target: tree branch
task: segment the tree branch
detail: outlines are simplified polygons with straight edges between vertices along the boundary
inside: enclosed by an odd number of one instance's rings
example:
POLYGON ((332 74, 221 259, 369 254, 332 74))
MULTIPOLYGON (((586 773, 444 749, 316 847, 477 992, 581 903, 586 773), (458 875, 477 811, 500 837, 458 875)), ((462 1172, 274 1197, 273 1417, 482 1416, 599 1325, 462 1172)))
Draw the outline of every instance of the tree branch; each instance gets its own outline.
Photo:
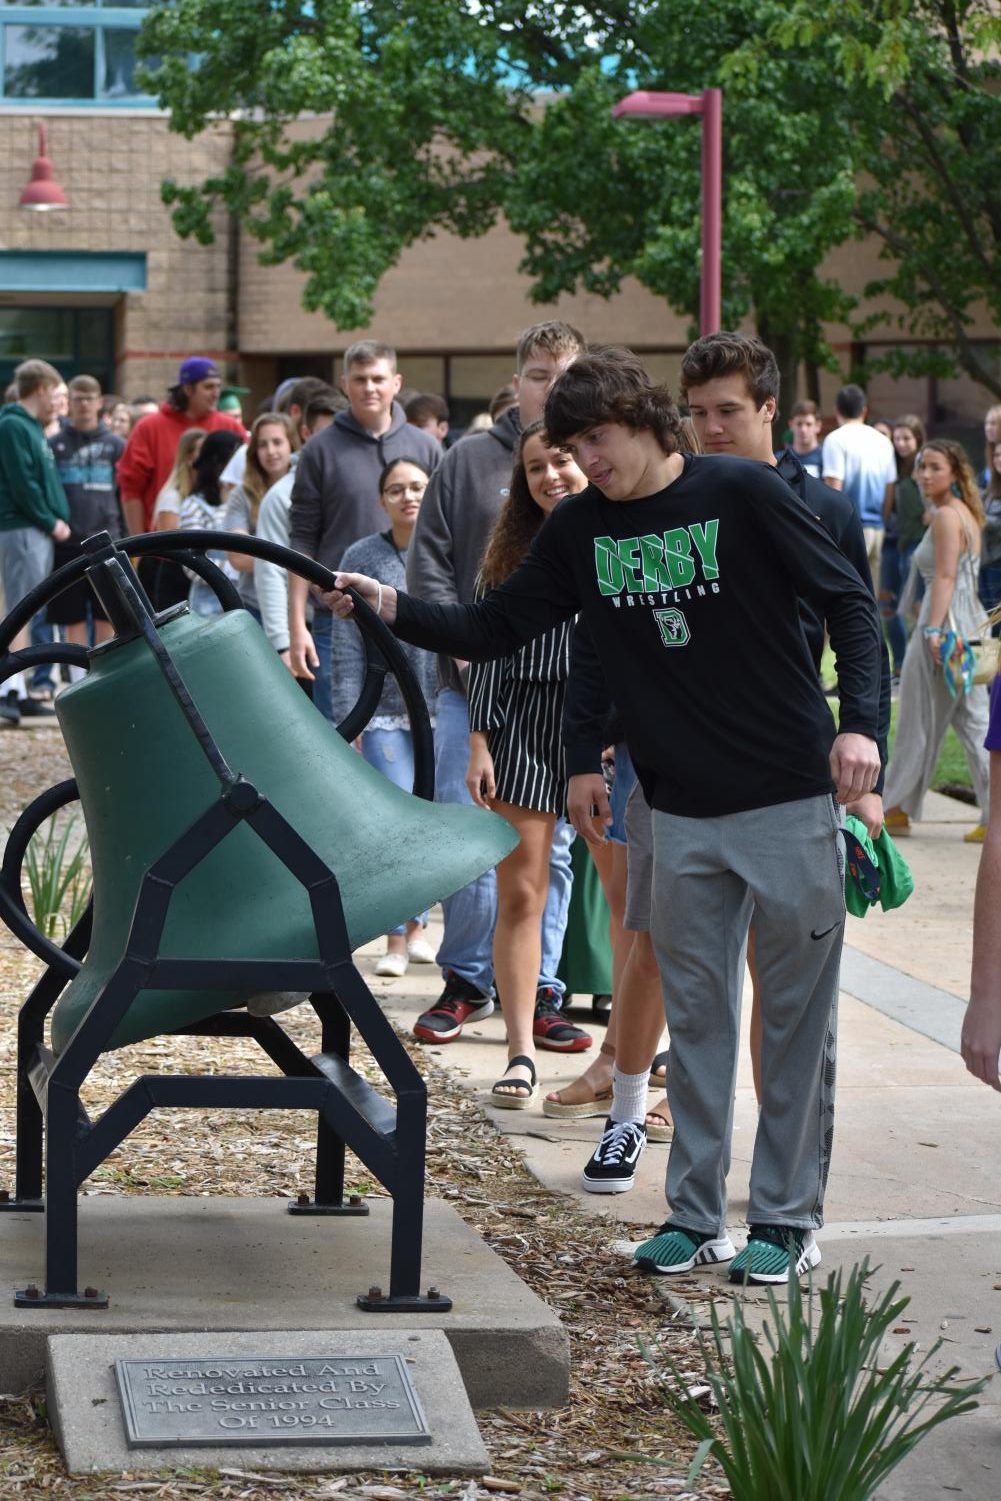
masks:
MULTIPOLYGON (((918 263, 918 273, 933 293, 951 330, 960 364, 979 382, 997 396, 1001 398, 1001 382, 980 359, 968 335, 960 313, 942 280, 923 261, 918 263)), ((856 211, 854 216, 860 227, 882 239, 893 252, 898 261, 915 264, 914 247, 883 224, 856 211)))
POLYGON ((971 252, 989 278, 995 276, 995 266, 983 247, 969 203, 958 190, 951 173, 942 157, 936 136, 929 124, 927 118, 907 95, 899 93, 893 97, 910 119, 913 127, 920 139, 931 167, 962 228, 971 252))

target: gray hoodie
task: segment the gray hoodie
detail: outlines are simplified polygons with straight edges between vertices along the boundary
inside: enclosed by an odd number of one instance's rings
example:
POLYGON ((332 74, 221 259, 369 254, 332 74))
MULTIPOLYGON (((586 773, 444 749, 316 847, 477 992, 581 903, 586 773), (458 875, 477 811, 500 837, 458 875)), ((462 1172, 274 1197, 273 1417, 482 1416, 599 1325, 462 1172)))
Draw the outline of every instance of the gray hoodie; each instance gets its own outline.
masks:
POLYGON ((378 500, 378 481, 385 464, 394 459, 412 458, 431 472, 441 459, 441 445, 430 434, 407 423, 402 406, 393 402, 391 427, 378 437, 358 422, 350 410, 339 412, 330 426, 310 438, 301 452, 293 486, 290 519, 290 546, 332 569, 338 568, 345 548, 362 537, 377 533, 387 520, 378 500))
MULTIPOLYGON (((363 639, 359 630, 351 621, 335 620, 332 635, 332 673, 333 723, 340 723, 353 708, 362 688, 366 667, 363 639)), ((343 560, 344 571, 360 572, 399 589, 404 588, 404 563, 387 527, 385 532, 361 539, 346 550, 343 560)), ((409 718, 399 685, 391 674, 386 677, 383 693, 367 729, 409 728, 409 718)), ((435 659, 430 652, 400 643, 403 651, 415 673, 433 721, 436 689, 435 659)))
MULTIPOLYGON (((475 583, 487 541, 509 491, 515 446, 520 432, 520 419, 517 406, 507 409, 490 430, 464 438, 447 451, 424 496, 407 555, 407 589, 413 596, 432 603, 469 603, 474 599, 475 583)), ((465 685, 451 657, 439 656, 439 676, 442 685, 465 693, 465 685)))

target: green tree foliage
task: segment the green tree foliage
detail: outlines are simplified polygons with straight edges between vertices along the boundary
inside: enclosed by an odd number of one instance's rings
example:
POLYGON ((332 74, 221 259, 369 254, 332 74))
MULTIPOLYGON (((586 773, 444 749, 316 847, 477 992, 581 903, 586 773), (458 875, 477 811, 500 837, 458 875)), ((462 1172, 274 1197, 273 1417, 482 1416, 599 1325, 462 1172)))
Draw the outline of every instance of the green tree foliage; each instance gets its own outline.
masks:
POLYGON ((694 316, 699 304, 701 131, 697 119, 613 120, 610 106, 633 87, 699 93, 708 86, 724 84, 723 322, 732 327, 749 316, 778 355, 790 397, 798 362, 832 363, 819 325, 846 317, 853 303, 820 268, 830 248, 851 236, 854 193, 853 127, 845 89, 831 83, 833 68, 829 43, 794 53, 777 48, 751 71, 728 76, 728 59, 752 43, 763 25, 778 24, 787 8, 774 0, 761 0, 753 7, 729 0, 703 0, 697 5, 665 1, 635 8, 629 46, 615 68, 590 63, 580 68, 571 88, 549 101, 524 151, 504 204, 510 221, 527 239, 526 267, 546 299, 577 287, 608 296, 630 275, 675 307, 694 316))
POLYGON ((525 126, 520 91, 512 91, 498 36, 453 0, 365 0, 175 0, 150 12, 138 43, 142 57, 158 60, 149 81, 170 114, 172 127, 190 139, 220 115, 230 115, 235 144, 227 170, 197 185, 163 184, 176 229, 207 244, 213 239, 212 209, 224 205, 263 244, 266 264, 290 260, 307 275, 305 303, 347 328, 367 323, 377 284, 406 246, 440 228, 464 235, 482 235, 496 218, 507 180, 506 162, 525 126))
POLYGON ((817 45, 833 48, 837 75, 851 96, 860 166, 864 169, 853 214, 858 236, 876 236, 887 271, 866 289, 866 297, 893 296, 906 310, 899 316, 871 315, 858 328, 863 334, 881 326, 940 342, 938 360, 896 358, 897 368, 943 370, 957 365, 1001 398, 1001 365, 969 336, 977 308, 986 306, 993 324, 1001 324, 1001 178, 997 170, 997 144, 1001 131, 1001 15, 994 0, 845 0, 836 8, 819 7, 810 0, 795 0, 780 23, 764 29, 756 45, 744 55, 752 76, 779 46, 791 57, 817 45))
POLYGON ((995 276, 1001 193, 989 161, 998 135, 997 61, 986 51, 995 0, 851 0, 827 9, 805 0, 606 0, 586 7, 563 0, 183 0, 153 9, 140 36, 143 55, 159 59, 153 84, 176 129, 190 138, 221 114, 231 119, 235 145, 228 169, 202 184, 164 184, 178 232, 209 241, 215 208, 232 211, 260 241, 265 262, 292 261, 307 274, 305 302, 347 328, 367 323, 378 282, 408 245, 439 230, 482 235, 502 212, 527 241, 524 265, 540 302, 579 287, 608 297, 630 275, 693 320, 698 308, 700 131, 696 120, 614 121, 610 105, 630 89, 724 90, 724 321, 750 319, 777 351, 790 395, 797 363, 834 365, 820 325, 852 316, 853 302, 822 268, 829 251, 855 234, 876 233, 885 248, 888 267, 873 291, 889 291, 904 304, 907 331, 938 340, 977 379, 1001 392, 966 331, 978 299, 1001 312, 1001 277, 995 276))

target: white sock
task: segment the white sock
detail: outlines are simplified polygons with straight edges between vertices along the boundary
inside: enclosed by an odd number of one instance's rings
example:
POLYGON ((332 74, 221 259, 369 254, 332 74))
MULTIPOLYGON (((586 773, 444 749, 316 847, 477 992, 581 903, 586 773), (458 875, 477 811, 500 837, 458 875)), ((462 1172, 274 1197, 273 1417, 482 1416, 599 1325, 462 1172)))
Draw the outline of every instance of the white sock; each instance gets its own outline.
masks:
POLYGON ((69 664, 69 672, 70 682, 74 683, 83 679, 88 675, 88 670, 81 666, 74 664, 69 664))
POLYGON ((609 1113, 609 1117, 613 1123, 632 1121, 645 1121, 647 1089, 650 1072, 649 1068, 637 1074, 627 1074, 619 1069, 618 1064, 613 1064, 613 1098, 609 1113))
POLYGON ((2 692, 6 695, 12 693, 16 693, 18 699, 23 699, 27 697, 27 692, 23 673, 19 672, 7 679, 3 686, 2 692))

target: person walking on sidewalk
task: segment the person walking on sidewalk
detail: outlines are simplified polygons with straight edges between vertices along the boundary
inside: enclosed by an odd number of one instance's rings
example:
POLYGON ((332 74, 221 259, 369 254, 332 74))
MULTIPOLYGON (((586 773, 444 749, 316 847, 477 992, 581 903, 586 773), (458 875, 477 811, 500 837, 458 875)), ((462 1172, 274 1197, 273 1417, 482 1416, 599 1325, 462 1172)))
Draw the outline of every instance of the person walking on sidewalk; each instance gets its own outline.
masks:
MULTIPOLYGON (((470 602, 489 536, 510 490, 514 448, 521 430, 542 416, 543 403, 556 378, 586 347, 580 331, 563 322, 544 322, 524 329, 517 342, 514 387, 518 404, 507 407, 488 430, 468 436, 450 448, 432 477, 408 554, 407 587, 412 596, 434 603, 470 602)), ((415 1023, 414 1036, 427 1043, 456 1041, 465 1023, 479 1020, 493 1012, 492 938, 496 913, 496 882, 492 870, 443 902, 444 932, 437 958, 445 983, 439 999, 415 1023)), ((557 975, 571 890, 570 848, 575 832, 562 817, 554 830, 549 890, 542 926, 542 960, 538 983, 534 1037, 539 1048, 563 1051, 579 1045, 588 1034, 570 1024, 560 1013, 564 987, 557 975)), ((439 658, 440 689, 436 708, 436 800, 469 803, 466 781, 469 746, 467 662, 444 655, 439 658)))
POLYGON ((428 605, 357 575, 339 575, 328 600, 340 615, 350 615, 352 585, 404 639, 470 660, 501 657, 582 610, 623 722, 641 783, 653 808, 654 860, 652 931, 665 994, 672 1049, 667 1084, 675 1132, 668 1168, 669 1219, 647 1246, 648 1257, 672 1272, 733 1258, 733 1280, 782 1281, 821 1260, 813 1233, 821 1222, 833 1132, 834 1024, 845 909, 837 799, 846 805, 871 792, 881 769, 877 742, 881 636, 874 598, 825 529, 770 467, 727 456, 692 457, 679 452, 680 416, 666 389, 655 386, 633 353, 610 348, 582 356, 557 380, 545 405, 549 441, 569 450, 591 483, 548 518, 522 567, 484 600, 470 605, 428 605), (729 1165, 739 1014, 747 931, 753 910, 765 1009, 762 1044, 763 1091, 750 1180, 748 1241, 737 1257, 726 1230, 725 1178, 729 1165), (809 599, 827 618, 838 665, 842 717, 837 735, 803 632, 798 601, 809 599))
MULTIPOLYGON (((389 527, 359 540, 345 550, 343 564, 346 569, 363 569, 382 582, 402 587, 405 581, 406 554, 429 479, 428 470, 419 462, 404 457, 390 461, 379 480, 380 501, 389 527)), ((393 677, 387 677, 375 711, 355 743, 366 761, 396 785, 410 792, 414 781, 414 749, 409 716, 400 687, 393 677)), ((343 722, 354 706, 364 685, 367 664, 363 639, 352 623, 336 622, 332 635, 332 659, 333 723, 343 722)), ((429 914, 425 911, 388 932, 386 953, 376 961, 375 975, 387 978, 403 978, 410 962, 434 964, 434 951, 424 936, 429 914)), ((433 728, 437 665, 432 654, 409 646, 403 649, 424 697, 433 728)), ((391 822, 386 825, 382 838, 392 848, 396 834, 391 822)))
POLYGON ((900 681, 896 738, 886 778, 886 826, 894 838, 910 835, 912 819, 919 820, 945 734, 951 723, 964 749, 981 814, 979 825, 963 836, 966 843, 983 842, 989 799, 988 757, 983 744, 988 725, 988 693, 985 685, 966 684, 960 664, 943 660, 943 653, 959 637, 966 641, 987 631, 978 594, 978 572, 984 512, 972 469, 960 443, 937 438, 926 443, 919 453, 915 471, 925 500, 933 510, 933 519, 913 556, 926 586, 918 620, 906 649, 900 681))
MULTIPOLYGON (((257 557, 254 564, 254 584, 264 632, 285 666, 292 672, 289 648, 288 573, 280 564, 257 557)), ((300 451, 293 453, 288 472, 264 494, 257 520, 257 536, 286 548, 289 547, 289 518, 296 466, 300 451)), ((297 428, 301 443, 305 444, 314 435, 329 426, 337 412, 344 409, 336 399, 321 395, 311 399, 297 428)), ((300 685, 327 720, 333 718, 330 676, 318 674, 311 684, 299 678, 300 685)), ((313 611, 308 605, 307 628, 313 611)))
MULTIPOLYGON (((695 341, 682 360, 682 388, 689 405, 695 439, 704 453, 734 456, 772 466, 831 535, 870 593, 871 579, 861 522, 850 500, 809 475, 791 452, 773 452, 772 429, 781 387, 775 355, 758 338, 723 330, 695 341)), ((622 1043, 615 1060, 610 1126, 584 1169, 583 1186, 591 1192, 623 1192, 632 1186, 637 1158, 629 1159, 628 1143, 637 1123, 627 1114, 628 1102, 643 1099, 659 1018, 645 1014, 649 993, 631 985, 624 991, 625 1013, 620 1020, 622 1043)), ((580 642, 585 668, 567 696, 568 759, 576 770, 596 766, 601 746, 588 728, 598 721, 604 704, 590 701, 598 679, 587 660, 587 636, 580 642)), ((653 861, 648 809, 640 792, 628 812, 630 908, 649 925, 653 861)), ((752 919, 748 943, 748 964, 752 980, 751 1054, 756 1095, 762 1098, 761 1055, 762 1019, 766 1010, 755 952, 755 925, 752 919)), ((825 619, 812 600, 799 600, 803 630, 818 678, 825 641, 825 619)), ((891 704, 889 659, 885 644, 881 648, 880 694, 877 733, 881 764, 885 763, 891 704)), ((599 787, 596 779, 584 775, 572 777, 569 806, 572 819, 588 833, 587 812, 599 787)), ((848 808, 876 835, 882 826, 881 777, 874 789, 848 808)))
MULTIPOLYGON (((6 612, 43 581, 52 570, 54 546, 70 539, 69 505, 44 433, 56 410, 56 394, 63 381, 58 371, 44 360, 28 360, 15 369, 16 400, 0 410, 0 575, 6 612)), ((17 673, 0 686, 0 728, 15 728, 27 717, 52 717, 54 706, 30 697, 23 673, 17 673)), ((30 626, 25 626, 12 639, 10 651, 17 651, 30 645, 30 626)))
POLYGON ((892 443, 886 435, 866 423, 867 405, 865 391, 851 383, 838 391, 835 404, 838 426, 824 439, 822 451, 822 476, 824 483, 834 489, 844 491, 856 507, 863 529, 874 586, 878 585, 879 563, 884 527, 884 511, 888 490, 896 481, 896 461, 892 443))
POLYGON ((173 471, 179 440, 185 431, 197 427, 208 433, 231 431, 243 442, 247 436, 239 417, 216 410, 222 386, 221 373, 209 357, 191 356, 181 363, 175 384, 169 388, 166 399, 158 409, 140 417, 131 431, 118 468, 118 480, 125 526, 129 535, 151 531, 156 498, 173 471))
MULTIPOLYGON (((409 424, 397 398, 402 382, 393 348, 378 340, 362 340, 350 346, 344 353, 342 387, 349 405, 304 448, 295 472, 289 518, 291 548, 333 569, 338 567, 346 547, 379 531, 385 518, 379 502, 379 481, 386 464, 396 458, 414 458, 430 473, 441 459, 441 445, 429 434, 409 424)), ((323 713, 331 701, 331 613, 315 601, 311 626, 307 628, 306 611, 311 595, 307 580, 291 572, 288 578, 289 660, 294 676, 314 686, 314 701, 323 713)))
MULTIPOLYGON (((536 992, 541 962, 541 925, 548 892, 553 832, 566 803, 566 776, 560 729, 573 623, 565 622, 508 657, 471 665, 469 687, 470 743, 467 786, 473 802, 501 814, 519 832, 519 845, 496 867, 497 910, 493 944, 494 969, 507 1033, 509 1064, 493 1088, 490 1102, 499 1108, 522 1109, 530 1104, 537 1092, 534 1046, 536 992)), ((489 540, 479 579, 479 594, 501 584, 524 559, 544 520, 565 498, 586 488, 586 479, 569 455, 548 445, 540 420, 525 428, 519 441, 509 496, 489 540)), ((591 1047, 589 1034, 568 1024, 572 1052, 591 1047)))
MULTIPOLYGON (((126 445, 99 418, 101 387, 93 376, 79 375, 72 378, 68 386, 69 418, 48 441, 68 504, 71 535, 67 541, 54 544, 54 570, 79 556, 85 539, 104 530, 116 541, 122 534, 122 520, 118 497, 116 469, 126 445)), ((81 578, 47 604, 47 622, 64 628, 68 642, 85 646, 96 645, 110 639, 114 633, 102 605, 85 578, 81 578)), ((83 676, 86 669, 70 667, 71 681, 83 676)))

